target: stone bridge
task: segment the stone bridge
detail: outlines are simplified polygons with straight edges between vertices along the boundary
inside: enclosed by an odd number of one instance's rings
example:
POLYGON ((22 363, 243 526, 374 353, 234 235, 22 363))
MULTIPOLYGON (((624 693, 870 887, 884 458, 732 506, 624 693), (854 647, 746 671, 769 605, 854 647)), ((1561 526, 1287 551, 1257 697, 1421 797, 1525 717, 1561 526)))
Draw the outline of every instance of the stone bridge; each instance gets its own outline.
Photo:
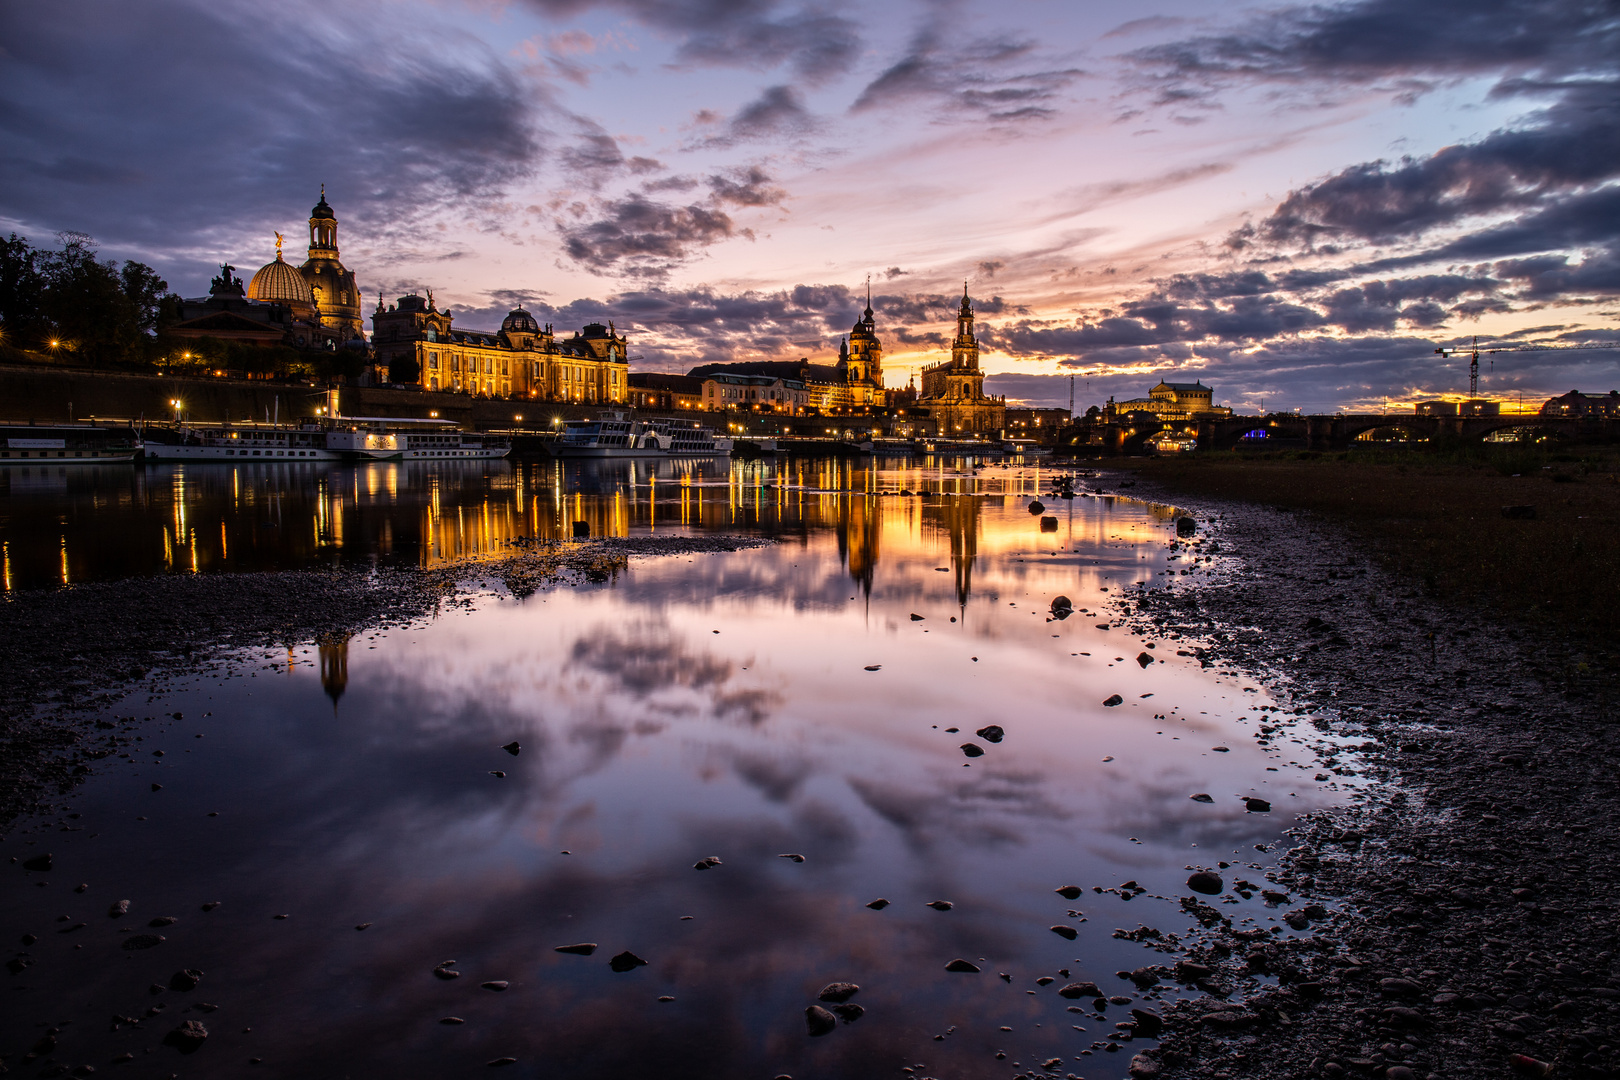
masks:
POLYGON ((1148 438, 1165 430, 1197 436, 1198 449, 1226 450, 1245 446, 1290 445, 1320 451, 1345 450, 1362 434, 1376 429, 1400 429, 1416 440, 1478 441, 1499 430, 1532 429, 1561 440, 1585 442, 1620 441, 1620 419, 1544 417, 1535 413, 1480 417, 1350 414, 1297 415, 1278 414, 1264 417, 1240 417, 1217 420, 1162 422, 1133 422, 1129 420, 1073 425, 1062 434, 1057 445, 1072 452, 1137 453, 1148 438))

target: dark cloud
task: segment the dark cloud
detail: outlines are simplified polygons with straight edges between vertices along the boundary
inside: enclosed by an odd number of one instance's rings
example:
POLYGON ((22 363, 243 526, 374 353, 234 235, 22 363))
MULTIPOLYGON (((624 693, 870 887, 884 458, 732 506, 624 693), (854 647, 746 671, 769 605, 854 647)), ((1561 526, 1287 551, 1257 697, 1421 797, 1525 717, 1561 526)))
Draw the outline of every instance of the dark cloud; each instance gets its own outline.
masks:
POLYGON ((111 248, 168 255, 207 244, 227 223, 268 236, 305 218, 323 180, 342 221, 364 221, 374 235, 435 208, 493 196, 535 171, 541 148, 539 110, 547 105, 543 92, 521 82, 503 60, 471 37, 458 37, 441 26, 375 19, 369 9, 288 3, 270 20, 241 7, 174 0, 131 5, 110 0, 78 0, 70 10, 51 15, 25 5, 0 6, 0 34, 7 53, 0 84, 0 213, 39 231, 73 228, 93 233, 111 248))
POLYGON ((738 226, 726 207, 758 208, 779 205, 786 195, 761 168, 753 166, 723 171, 707 177, 708 198, 680 206, 648 197, 655 186, 621 197, 596 200, 587 219, 561 224, 564 254, 593 272, 622 274, 635 277, 660 278, 713 244, 735 237, 754 239, 753 230, 738 226))
POLYGON ((780 85, 767 88, 758 98, 743 106, 721 132, 699 140, 691 148, 723 148, 746 142, 792 139, 812 133, 820 125, 804 105, 801 95, 792 86, 780 85))
POLYGON ((1405 238, 1470 218, 1543 205, 1549 197, 1620 177, 1620 80, 1569 87, 1558 103, 1527 118, 1519 127, 1497 132, 1476 143, 1447 147, 1424 159, 1406 159, 1393 167, 1382 161, 1354 165, 1321 182, 1290 194, 1258 228, 1240 239, 1283 243, 1348 238, 1377 242, 1405 238))
POLYGON ((1586 0, 1436 0, 1417 4, 1402 0, 1368 0, 1364 2, 1290 7, 1265 13, 1235 29, 1142 48, 1127 57, 1171 101, 1199 99, 1228 86, 1260 82, 1306 84, 1383 84, 1409 91, 1431 80, 1466 75, 1531 72, 1556 77, 1611 68, 1620 50, 1620 28, 1610 4, 1586 0))
POLYGON ((890 280, 911 273, 897 266, 890 266, 884 272, 885 279, 890 280))
POLYGON ((987 278, 993 278, 998 270, 1005 268, 1005 262, 997 260, 988 260, 979 262, 978 267, 981 274, 987 278))
POLYGON ((596 9, 617 11, 642 24, 677 37, 677 59, 683 64, 764 70, 786 65, 804 82, 819 83, 847 71, 860 46, 857 23, 810 6, 795 7, 770 0, 526 0, 530 7, 554 18, 572 18, 596 9))
POLYGON ((968 112, 974 117, 1008 121, 1044 118, 1054 113, 1057 96, 1084 73, 1080 69, 1043 62, 1033 42, 997 36, 981 37, 966 29, 959 3, 936 4, 910 41, 906 54, 885 69, 863 89, 851 107, 852 112, 919 104, 955 113, 968 112))

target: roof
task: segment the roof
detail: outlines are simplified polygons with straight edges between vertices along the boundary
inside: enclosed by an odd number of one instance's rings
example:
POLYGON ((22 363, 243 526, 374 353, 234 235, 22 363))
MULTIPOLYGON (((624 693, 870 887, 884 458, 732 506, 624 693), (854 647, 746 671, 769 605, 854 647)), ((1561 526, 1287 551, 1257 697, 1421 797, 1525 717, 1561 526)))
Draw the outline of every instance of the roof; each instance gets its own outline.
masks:
POLYGON ((282 327, 229 311, 217 311, 175 324, 169 330, 183 332, 220 332, 260 334, 269 337, 280 338, 284 332, 282 327))
POLYGON ((1180 383, 1171 383, 1167 381, 1161 381, 1161 383, 1152 389, 1166 388, 1173 391, 1182 392, 1203 391, 1212 392, 1212 388, 1204 386, 1199 381, 1192 384, 1180 383))
POLYGON ((314 306, 314 298, 309 283, 295 268, 283 261, 279 252, 276 259, 260 268, 253 276, 248 286, 247 295, 252 300, 300 303, 314 306))

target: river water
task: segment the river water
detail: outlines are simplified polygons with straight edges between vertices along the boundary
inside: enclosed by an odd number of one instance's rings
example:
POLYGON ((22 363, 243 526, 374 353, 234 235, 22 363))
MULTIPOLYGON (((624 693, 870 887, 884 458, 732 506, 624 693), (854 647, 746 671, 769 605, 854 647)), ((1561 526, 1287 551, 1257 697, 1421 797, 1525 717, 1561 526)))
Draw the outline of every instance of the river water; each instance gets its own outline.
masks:
MULTIPOLYGON (((0 1022, 7 1065, 54 1026, 57 1048, 27 1064, 88 1065, 134 1077, 448 1077, 482 1075, 504 1057, 510 1077, 1121 1077, 1142 1039, 1109 1051, 1107 1037, 1134 1007, 1159 1008, 1180 991, 1164 985, 1145 994, 1115 972, 1174 960, 1113 932, 1140 926, 1184 934, 1187 870, 1225 860, 1257 882, 1292 816, 1335 801, 1304 744, 1255 740, 1271 698, 1251 681, 1200 666, 1185 642, 1136 637, 1110 616, 1121 589, 1196 582, 1169 508, 1119 497, 1044 498, 1057 529, 1028 510, 1052 475, 1037 465, 926 461, 628 465, 216 466, 0 474, 0 530, 7 590, 145 574, 262 570, 357 560, 426 566, 505 553, 514 537, 565 537, 580 520, 596 535, 773 534, 784 542, 739 552, 642 557, 602 584, 486 598, 419 625, 269 653, 147 688, 108 714, 154 718, 71 795, 69 812, 14 828, 0 858, 54 852, 49 885, 0 890, 0 931, 38 936, 0 1022), (807 1035, 805 1011, 833 981, 857 982, 864 1015, 819 1038, 807 1035), (1133 1002, 1104 1008, 1056 992, 1085 979, 1133 1002), (193 1055, 162 1044, 165 1033, 195 1018, 210 1034, 193 1055), (184 968, 204 973, 191 991, 164 988, 184 968), (1082 610, 1064 621, 1048 615, 1059 594, 1082 610), (626 951, 647 962, 620 973, 608 961, 626 951), (1272 813, 1246 813, 1244 796, 1268 799, 1272 813), (162 935, 152 948, 128 949, 137 934, 162 935), (554 950, 594 942, 590 957, 554 950), (960 958, 981 972, 946 972, 960 958)), ((1286 934, 1277 909, 1229 895, 1223 914, 1286 934)))

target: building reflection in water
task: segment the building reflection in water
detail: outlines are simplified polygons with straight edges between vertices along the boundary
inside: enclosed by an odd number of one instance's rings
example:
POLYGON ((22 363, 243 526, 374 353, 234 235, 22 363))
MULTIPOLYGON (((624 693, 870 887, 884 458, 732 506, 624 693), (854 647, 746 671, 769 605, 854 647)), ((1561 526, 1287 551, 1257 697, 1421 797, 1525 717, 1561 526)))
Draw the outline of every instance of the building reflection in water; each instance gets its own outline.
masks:
POLYGON ((1031 466, 984 467, 970 460, 924 459, 798 459, 755 461, 672 460, 373 463, 355 467, 317 464, 195 465, 114 469, 95 467, 69 474, 61 487, 31 487, 14 481, 4 492, 5 587, 30 588, 146 574, 274 570, 337 564, 435 566, 508 555, 520 539, 569 541, 582 521, 592 537, 749 532, 802 537, 818 531, 834 532, 847 574, 870 596, 883 559, 934 558, 936 534, 948 534, 958 604, 971 596, 975 559, 991 551, 1124 539, 1105 535, 1131 526, 1069 508, 1066 531, 1039 539, 1035 522, 1016 515, 984 514, 984 502, 1020 506, 1040 492, 1047 469, 1031 466))
POLYGON ((334 714, 348 684, 348 655, 350 634, 329 635, 318 640, 319 671, 321 684, 324 691, 333 703, 334 714))

